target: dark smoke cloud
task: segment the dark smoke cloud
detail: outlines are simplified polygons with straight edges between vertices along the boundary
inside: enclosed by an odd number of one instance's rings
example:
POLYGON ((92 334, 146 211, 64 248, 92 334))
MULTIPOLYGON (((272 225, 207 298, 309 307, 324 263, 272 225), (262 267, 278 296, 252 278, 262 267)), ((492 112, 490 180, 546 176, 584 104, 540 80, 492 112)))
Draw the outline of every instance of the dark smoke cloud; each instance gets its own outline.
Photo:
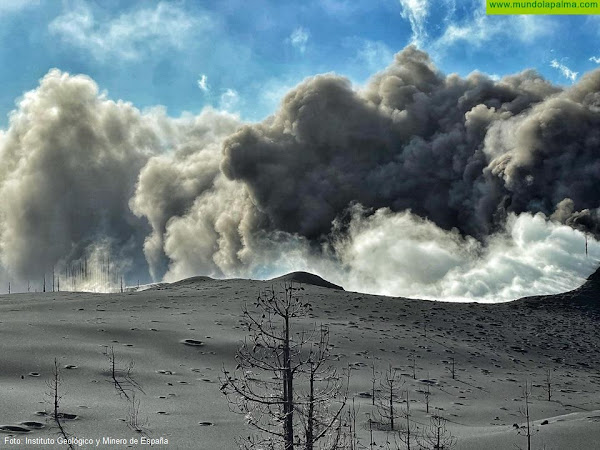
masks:
POLYGON ((309 78, 286 94, 277 112, 259 124, 243 124, 236 116, 208 108, 198 115, 169 118, 161 108, 141 112, 128 103, 109 101, 89 78, 51 71, 34 91, 26 94, 11 117, 9 129, 0 134, 0 198, 0 256, 4 272, 23 279, 86 255, 110 253, 124 271, 150 274, 156 280, 173 280, 197 274, 266 278, 293 270, 310 270, 348 288, 367 292, 432 298, 505 300, 528 294, 557 292, 577 286, 594 269, 600 250, 596 237, 600 236, 600 71, 589 73, 570 89, 555 87, 531 69, 496 81, 476 72, 465 78, 440 73, 426 54, 411 46, 398 53, 391 65, 358 90, 342 76, 327 74, 309 78), (590 233, 587 256, 583 232, 590 233))
MULTIPOLYGON (((398 54, 390 67, 374 77, 362 92, 353 90, 348 80, 334 75, 323 75, 308 79, 286 95, 278 112, 264 123, 244 127, 225 142, 222 169, 229 178, 245 182, 252 197, 262 211, 266 212, 275 228, 314 239, 329 233, 332 221, 354 201, 371 208, 389 207, 393 211, 411 210, 418 215, 429 218, 444 229, 458 228, 463 233, 482 237, 492 230, 498 210, 515 192, 516 183, 507 183, 495 168, 499 163, 486 145, 486 135, 495 122, 506 124, 512 117, 518 124, 534 106, 560 91, 531 70, 496 82, 480 74, 473 74, 464 79, 455 75, 445 76, 438 72, 425 53, 410 47, 398 54)), ((499 159, 507 158, 508 150, 490 144, 499 159)), ((530 210, 518 201, 509 211, 530 210)), ((549 197, 546 212, 550 213, 554 204, 549 197)), ((582 140, 573 133, 568 137, 582 140)))
POLYGON ((487 169, 495 176, 500 178, 509 194, 510 210, 517 212, 528 211, 541 211, 548 214, 558 207, 556 215, 563 222, 598 233, 598 215, 595 211, 600 204, 600 71, 595 71, 584 76, 576 86, 533 106, 524 113, 506 120, 494 122, 486 135, 484 151, 491 160, 487 169), (566 214, 567 204, 571 214, 566 214))

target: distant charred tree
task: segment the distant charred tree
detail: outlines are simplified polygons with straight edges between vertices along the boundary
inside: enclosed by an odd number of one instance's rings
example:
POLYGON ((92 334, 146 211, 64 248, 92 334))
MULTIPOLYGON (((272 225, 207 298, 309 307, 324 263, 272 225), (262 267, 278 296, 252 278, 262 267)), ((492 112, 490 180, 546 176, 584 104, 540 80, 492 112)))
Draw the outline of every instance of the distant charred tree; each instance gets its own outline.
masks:
POLYGON ((431 393, 429 377, 428 375, 428 379, 426 385, 426 389, 422 392, 426 406, 426 413, 429 414, 430 399, 431 393))
POLYGON ((456 377, 456 372, 455 359, 453 355, 450 359, 450 364, 448 368, 447 368, 451 375, 452 379, 455 379, 456 377))
POLYGON ((295 331, 294 322, 308 315, 312 305, 299 299, 296 288, 292 285, 285 285, 284 292, 278 293, 272 289, 260 294, 251 309, 246 305, 243 312, 249 335, 236 354, 237 366, 233 373, 223 369, 221 390, 226 396, 233 411, 244 415, 248 424, 259 434, 239 441, 241 449, 302 449, 306 450, 343 448, 343 430, 341 416, 347 401, 347 383, 328 363, 331 359, 329 348, 329 332, 327 328, 295 331))
POLYGON ((414 446, 415 441, 415 437, 417 429, 416 424, 412 420, 412 415, 410 409, 410 402, 409 391, 407 390, 405 394, 406 396, 406 403, 405 408, 402 408, 401 415, 404 419, 404 424, 402 424, 396 435, 398 440, 405 446, 407 450, 411 450, 414 446))
POLYGON ((46 394, 51 405, 52 410, 50 414, 50 417, 58 429, 58 433, 62 436, 67 443, 68 448, 72 450, 75 448, 69 439, 71 435, 67 433, 62 422, 62 421, 65 416, 60 410, 60 404, 62 397, 59 392, 60 386, 63 385, 57 360, 55 357, 52 374, 52 378, 47 383, 49 390, 46 394))
POLYGON ((136 398, 136 392, 145 393, 141 385, 134 379, 132 374, 134 366, 134 360, 129 361, 125 368, 120 366, 117 361, 113 346, 107 347, 103 353, 109 363, 110 382, 113 386, 119 396, 127 401, 128 405, 126 422, 129 428, 146 436, 148 435, 146 431, 148 426, 148 420, 140 418, 140 400, 136 398))
POLYGON ((535 431, 534 430, 532 424, 530 412, 531 384, 530 382, 526 381, 522 391, 522 395, 524 402, 524 406, 518 410, 525 422, 521 425, 516 424, 517 434, 523 436, 527 438, 527 450, 531 450, 531 438, 535 431))
POLYGON ((132 398, 135 391, 145 393, 142 387, 133 377, 134 360, 130 360, 126 368, 120 367, 116 360, 116 358, 113 345, 106 348, 103 354, 107 359, 109 363, 110 377, 110 381, 119 396, 130 402, 134 401, 132 398))
POLYGON ((550 369, 546 369, 545 377, 543 387, 547 394, 547 400, 551 402, 551 398, 553 391, 552 378, 552 374, 550 369))
POLYGON ((376 388, 377 378, 376 373, 375 364, 376 363, 372 362, 372 376, 371 380, 372 382, 371 397, 372 401, 372 405, 375 406, 376 402, 376 388))
MULTIPOLYGON (((308 387, 302 390, 300 397, 295 400, 295 407, 299 414, 299 418, 304 430, 304 449, 313 450, 318 448, 335 449, 341 448, 343 431, 341 415, 347 401, 347 390, 348 382, 343 383, 342 378, 335 369, 329 363, 330 358, 329 349, 329 330, 325 327, 320 327, 318 334, 318 341, 310 342, 308 354, 305 360, 304 367, 300 367, 298 372, 308 383, 308 387), (331 404, 334 400, 338 401, 337 408, 331 404)), ((306 338, 302 336, 300 340, 305 342, 306 338)))
POLYGON ((360 408, 356 406, 353 397, 352 401, 352 405, 347 409, 347 415, 346 420, 344 426, 348 431, 344 434, 346 438, 346 446, 341 448, 345 448, 349 450, 358 450, 364 448, 360 443, 357 433, 357 418, 360 408))
POLYGON ((148 426, 148 419, 146 418, 142 419, 140 411, 140 401, 136 397, 135 391, 133 391, 129 400, 128 407, 126 422, 128 427, 133 430, 145 436, 148 436, 147 430, 148 426))
POLYGON ((373 433, 373 421, 371 418, 370 414, 367 413, 368 418, 369 436, 369 450, 373 450, 376 443, 374 440, 373 433))
POLYGON ((456 445, 457 439, 446 428, 447 420, 439 414, 435 414, 430 418, 430 422, 428 426, 424 428, 422 433, 418 439, 418 443, 421 450, 451 450, 456 445))
POLYGON ((397 405, 398 398, 400 397, 400 389, 404 383, 398 370, 394 368, 391 365, 382 375, 382 377, 379 382, 381 394, 376 403, 377 413, 382 422, 388 426, 390 431, 394 431, 398 424, 397 419, 401 417, 401 413, 400 409, 397 405))

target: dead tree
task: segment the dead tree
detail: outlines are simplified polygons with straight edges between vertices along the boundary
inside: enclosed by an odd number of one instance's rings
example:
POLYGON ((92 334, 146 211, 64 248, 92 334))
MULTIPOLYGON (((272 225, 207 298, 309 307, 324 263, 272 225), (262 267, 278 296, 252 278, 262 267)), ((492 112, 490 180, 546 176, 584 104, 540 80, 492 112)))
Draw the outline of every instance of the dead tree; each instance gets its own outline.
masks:
POLYGON ((430 399, 431 393, 429 377, 426 384, 426 390, 423 391, 424 400, 426 405, 426 413, 429 414, 430 399))
POLYGON ((368 412, 367 414, 368 418, 369 434, 369 450, 373 450, 376 444, 374 440, 373 433, 373 419, 372 421, 371 416, 368 412))
POLYGON ((454 381, 456 374, 455 363, 455 359, 453 355, 450 359, 450 366, 448 367, 448 371, 449 371, 454 381))
POLYGON ((246 305, 242 311, 249 335, 238 350, 236 356, 237 366, 233 373, 223 369, 221 390, 227 397, 231 410, 244 415, 248 424, 259 433, 239 442, 241 448, 281 448, 285 450, 326 448, 331 449, 340 448, 338 436, 341 432, 341 415, 346 403, 346 396, 340 376, 328 364, 330 357, 328 342, 329 334, 327 328, 296 331, 293 327, 295 321, 307 316, 312 306, 300 300, 297 294, 299 290, 292 285, 285 285, 283 292, 278 293, 273 289, 260 294, 251 309, 246 305))
POLYGON ((553 392, 552 379, 551 369, 546 369, 545 379, 544 381, 543 388, 547 393, 547 400, 551 402, 551 397, 553 392))
MULTIPOLYGON (((314 450, 318 444, 324 443, 321 448, 335 449, 341 448, 343 431, 341 414, 346 404, 348 382, 343 383, 336 369, 329 364, 330 357, 329 352, 329 332, 328 328, 321 326, 318 333, 319 338, 318 342, 312 342, 309 346, 310 350, 306 356, 304 367, 300 367, 298 373, 300 377, 307 379, 308 387, 306 393, 295 400, 295 407, 304 431, 304 450, 314 450), (339 403, 333 414, 331 412, 331 405, 332 399, 338 399, 339 403)), ((301 341, 308 341, 305 336, 301 334, 301 341)), ((349 369, 346 376, 349 377, 349 369)))
POLYGON ((355 404, 354 398, 353 397, 351 407, 348 408, 347 412, 347 416, 345 426, 348 431, 344 434, 346 437, 346 447, 341 447, 350 450, 359 450, 359 448, 363 448, 360 443, 359 439, 357 435, 357 418, 359 411, 359 407, 357 408, 355 404))
POLYGON ((404 382, 398 370, 390 366, 379 381, 380 385, 381 397, 376 401, 377 413, 383 423, 389 424, 389 430, 391 431, 395 430, 397 424, 396 419, 401 417, 401 411, 396 405, 400 392, 400 388, 403 386, 404 382))
POLYGON ((526 381, 523 389, 522 394, 525 404, 522 408, 519 409, 519 412, 526 422, 522 425, 516 425, 517 429, 517 435, 523 436, 527 438, 527 450, 531 450, 531 438, 534 433, 530 413, 531 383, 526 381))
POLYGON ((401 426, 396 435, 398 440, 409 450, 410 450, 414 442, 414 438, 416 430, 416 426, 411 419, 412 415, 410 411, 410 403, 409 392, 407 389, 406 394, 406 406, 402 409, 401 413, 401 417, 405 418, 405 424, 401 426))
POLYGON ((137 398, 134 390, 130 395, 128 406, 128 410, 126 422, 128 427, 133 430, 145 436, 148 436, 147 430, 148 424, 148 418, 142 419, 140 416, 140 402, 137 398))
POLYGON ((59 394, 59 389, 62 383, 59 366, 56 358, 55 357, 51 380, 46 383, 49 389, 47 393, 52 409, 50 416, 52 420, 58 429, 58 433, 63 437, 69 449, 74 450, 71 436, 66 431, 61 420, 66 416, 60 411, 60 402, 63 396, 59 394))
POLYGON ((375 406, 376 402, 376 384, 377 380, 375 367, 375 363, 373 361, 372 364, 372 379, 371 377, 372 385, 372 390, 371 395, 372 401, 372 405, 375 406))
POLYGON ((107 358, 109 362, 111 382, 120 397, 124 398, 131 403, 133 394, 136 390, 144 394, 144 392, 140 384, 133 378, 132 373, 134 366, 134 360, 130 361, 125 369, 119 367, 117 363, 113 346, 107 347, 106 348, 103 354, 107 358))
POLYGON ((140 384, 133 378, 132 373, 134 366, 133 359, 129 362, 126 368, 121 368, 117 363, 113 345, 105 348, 104 355, 109 360, 109 365, 110 381, 119 396, 128 402, 128 409, 126 422, 129 428, 142 434, 147 436, 146 430, 148 425, 148 419, 144 420, 140 419, 140 400, 136 398, 136 392, 145 393, 140 384))
POLYGON ((422 433, 418 440, 418 443, 421 449, 426 450, 451 450, 456 445, 457 439, 446 428, 447 420, 439 414, 435 414, 430 418, 430 422, 428 426, 424 428, 422 433))

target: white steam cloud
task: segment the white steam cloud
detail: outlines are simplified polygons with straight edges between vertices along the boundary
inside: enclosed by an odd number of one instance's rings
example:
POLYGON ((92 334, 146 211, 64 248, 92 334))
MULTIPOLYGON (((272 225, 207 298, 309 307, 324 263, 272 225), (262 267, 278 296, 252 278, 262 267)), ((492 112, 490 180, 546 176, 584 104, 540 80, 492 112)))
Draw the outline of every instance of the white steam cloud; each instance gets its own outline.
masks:
POLYGON ((588 255, 585 254, 585 238, 583 233, 548 220, 542 213, 535 215, 527 213, 509 216, 505 229, 489 237, 484 244, 472 238, 461 236, 457 230, 445 231, 429 221, 407 212, 393 213, 387 209, 382 209, 365 218, 359 210, 354 213, 348 235, 336 245, 347 272, 334 279, 350 289, 382 294, 434 299, 457 300, 504 301, 525 296, 563 292, 583 283, 586 276, 593 271, 600 256, 600 244, 593 239, 588 241, 588 255))

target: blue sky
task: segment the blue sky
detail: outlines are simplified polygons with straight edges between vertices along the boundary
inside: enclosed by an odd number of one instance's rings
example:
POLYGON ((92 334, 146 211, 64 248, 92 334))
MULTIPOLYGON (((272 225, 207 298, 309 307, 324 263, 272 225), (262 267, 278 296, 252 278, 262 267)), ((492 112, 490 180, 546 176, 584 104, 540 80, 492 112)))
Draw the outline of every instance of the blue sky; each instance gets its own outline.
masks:
POLYGON ((83 73, 93 78, 110 98, 127 100, 142 109, 162 104, 173 117, 187 111, 195 114, 208 105, 239 113, 244 120, 257 121, 272 113, 285 92, 307 76, 332 71, 346 76, 359 85, 391 61, 393 54, 412 42, 428 52, 444 73, 456 72, 462 75, 478 70, 498 77, 532 67, 556 83, 568 85, 600 64, 600 16, 485 16, 484 0, 310 0, 299 2, 260 0, 188 1, 46 0, 1 0, 0 7, 0 128, 7 128, 9 113, 23 93, 36 87, 39 79, 54 67, 72 73, 83 73))

